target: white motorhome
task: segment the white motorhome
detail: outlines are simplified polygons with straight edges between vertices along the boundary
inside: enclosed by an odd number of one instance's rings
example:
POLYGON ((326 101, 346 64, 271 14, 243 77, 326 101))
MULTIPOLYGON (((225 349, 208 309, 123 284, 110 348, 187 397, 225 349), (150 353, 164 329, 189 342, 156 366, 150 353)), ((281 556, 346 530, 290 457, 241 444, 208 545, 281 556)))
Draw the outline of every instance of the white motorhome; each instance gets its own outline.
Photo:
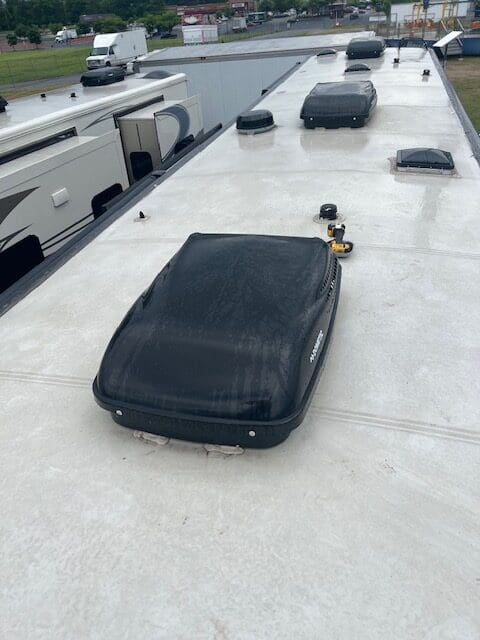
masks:
POLYGON ((4 289, 105 212, 108 203, 133 183, 168 161, 203 132, 203 124, 198 96, 187 97, 187 82, 184 74, 176 74, 164 79, 130 78, 120 84, 82 89, 81 85, 11 102, 0 116, 0 250, 2 268, 11 270, 11 277, 2 280, 4 289), (144 135, 128 135, 132 126, 144 135))
POLYGON ((87 67, 91 69, 108 66, 125 66, 137 58, 147 53, 147 45, 144 29, 135 29, 135 30, 117 33, 97 35, 94 40, 93 48, 90 54, 86 59, 87 67))

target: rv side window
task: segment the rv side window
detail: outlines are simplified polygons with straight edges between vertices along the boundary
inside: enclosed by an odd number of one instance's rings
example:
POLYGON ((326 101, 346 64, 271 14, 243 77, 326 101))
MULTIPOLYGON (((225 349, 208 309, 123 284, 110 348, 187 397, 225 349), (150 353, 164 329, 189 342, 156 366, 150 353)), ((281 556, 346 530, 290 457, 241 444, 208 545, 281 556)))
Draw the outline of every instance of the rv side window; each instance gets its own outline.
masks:
POLYGON ((28 235, 21 240, 4 250, 0 252, 0 293, 1 293, 36 266, 44 260, 44 256, 39 239, 36 235, 28 235))
POLYGON ((136 180, 139 180, 150 173, 153 169, 153 165, 152 160, 150 153, 146 152, 131 152, 130 155, 130 160, 133 178, 136 180))
POLYGON ((95 195, 92 200, 91 203, 92 212, 94 216, 94 219, 96 219, 102 215, 106 210, 106 204, 123 191, 121 184, 116 183, 111 186, 103 191, 95 195))
POLYGON ((110 47, 109 51, 109 55, 114 55, 114 50, 113 46, 111 47, 110 47))

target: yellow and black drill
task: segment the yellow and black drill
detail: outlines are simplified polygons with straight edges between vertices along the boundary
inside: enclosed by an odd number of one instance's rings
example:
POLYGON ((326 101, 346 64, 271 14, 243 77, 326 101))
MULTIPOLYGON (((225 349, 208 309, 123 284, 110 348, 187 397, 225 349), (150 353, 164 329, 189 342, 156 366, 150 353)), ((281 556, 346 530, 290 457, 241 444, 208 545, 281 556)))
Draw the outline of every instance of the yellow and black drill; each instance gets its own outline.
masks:
POLYGON ((354 244, 351 242, 344 241, 345 225, 341 224, 329 223, 327 229, 327 236, 334 239, 328 241, 330 248, 337 257, 346 257, 353 251, 354 244))

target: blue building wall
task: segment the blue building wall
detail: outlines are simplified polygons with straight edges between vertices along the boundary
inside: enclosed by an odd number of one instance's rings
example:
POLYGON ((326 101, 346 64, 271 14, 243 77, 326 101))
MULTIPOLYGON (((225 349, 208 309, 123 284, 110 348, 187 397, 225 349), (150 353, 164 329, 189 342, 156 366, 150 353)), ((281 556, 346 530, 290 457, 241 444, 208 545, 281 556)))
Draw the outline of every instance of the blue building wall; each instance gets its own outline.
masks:
POLYGON ((463 42, 463 56, 480 56, 480 35, 477 36, 470 37, 468 36, 464 37, 463 42))

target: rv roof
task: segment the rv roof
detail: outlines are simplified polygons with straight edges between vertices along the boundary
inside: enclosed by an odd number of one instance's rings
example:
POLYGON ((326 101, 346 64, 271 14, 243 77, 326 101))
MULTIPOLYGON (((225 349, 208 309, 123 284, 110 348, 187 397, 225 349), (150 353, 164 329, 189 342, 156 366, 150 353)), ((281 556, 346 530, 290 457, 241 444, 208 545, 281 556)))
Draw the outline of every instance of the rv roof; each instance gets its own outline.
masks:
MULTIPOLYGON (((280 55, 289 55, 293 53, 303 52, 306 54, 315 52, 319 47, 341 47, 346 48, 352 37, 352 33, 337 33, 328 35, 307 36, 236 41, 222 44, 216 43, 191 46, 172 47, 156 50, 140 58, 142 66, 156 65, 160 62, 172 63, 174 61, 185 62, 191 59, 196 60, 237 57, 252 57, 280 55)), ((374 36, 374 31, 361 31, 354 34, 364 39, 374 36)))
POLYGON ((184 74, 178 74, 162 80, 146 80, 134 77, 128 77, 123 81, 108 85, 96 87, 83 87, 80 83, 71 86, 47 92, 45 100, 40 97, 40 92, 33 96, 12 100, 4 113, 0 113, 0 140, 2 131, 13 126, 29 123, 33 124, 36 119, 63 111, 75 109, 81 112, 90 107, 94 108, 96 102, 105 98, 111 98, 153 83, 162 83, 166 86, 177 82, 184 74), (76 94, 75 98, 69 97, 72 92, 76 94))
POLYGON ((5 637, 281 639, 352 638, 359 639, 478 638, 480 632, 479 585, 479 427, 478 348, 480 231, 479 227, 480 171, 434 64, 424 50, 405 49, 398 69, 392 65, 396 50, 370 62, 379 106, 364 129, 305 130, 298 116, 304 98, 318 81, 343 81, 344 57, 310 59, 258 105, 273 112, 278 128, 256 136, 238 136, 233 126, 169 177, 0 319, 1 387, 0 461, 2 472, 2 630, 5 637), (149 442, 118 426, 94 403, 90 386, 109 338, 130 306, 191 232, 239 232, 326 237, 326 227, 312 220, 323 202, 335 202, 355 250, 345 263, 334 338, 323 376, 303 424, 282 444, 271 450, 249 450, 235 457, 181 442, 149 442), (439 147, 453 153, 457 176, 395 173, 390 162, 398 148, 439 147), (425 66, 432 69, 427 82, 420 75, 425 66), (143 222, 134 222, 140 208, 147 215, 143 222))

